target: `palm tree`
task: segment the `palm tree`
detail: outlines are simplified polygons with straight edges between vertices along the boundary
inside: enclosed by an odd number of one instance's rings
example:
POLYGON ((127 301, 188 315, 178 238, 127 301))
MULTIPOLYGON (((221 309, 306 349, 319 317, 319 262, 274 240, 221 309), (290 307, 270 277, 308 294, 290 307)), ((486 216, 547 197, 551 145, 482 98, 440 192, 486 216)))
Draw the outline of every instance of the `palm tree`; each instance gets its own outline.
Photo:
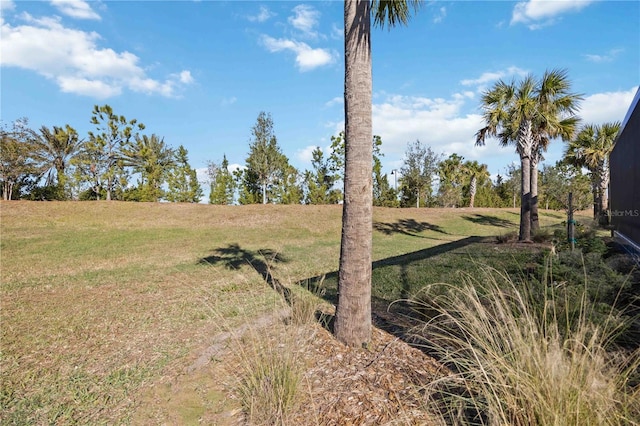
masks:
POLYGON ((158 201, 162 195, 162 186, 170 169, 175 163, 175 156, 174 151, 165 144, 164 140, 153 134, 149 138, 146 134, 141 137, 136 135, 135 142, 129 142, 121 150, 122 158, 124 166, 132 167, 135 173, 139 173, 141 178, 140 185, 140 201, 158 201))
POLYGON ((612 151, 621 125, 619 121, 611 123, 605 123, 600 126, 592 124, 585 125, 578 134, 575 139, 570 142, 565 153, 565 159, 570 163, 579 167, 585 167, 590 171, 592 180, 592 187, 594 198, 594 217, 603 225, 608 224, 609 219, 607 214, 608 206, 609 162, 609 155, 612 151))
POLYGON ((56 185, 60 188, 64 187, 65 173, 70 159, 80 151, 83 141, 79 139, 77 131, 67 124, 64 128, 54 126, 53 131, 45 126, 40 127, 39 134, 34 132, 35 154, 37 158, 42 164, 46 178, 46 185, 50 186, 54 185, 54 177, 56 185))
POLYGON ((539 229, 538 202, 538 165, 542 158, 542 153, 546 151, 551 139, 559 138, 567 142, 574 136, 580 119, 575 114, 579 102, 583 96, 571 92, 571 83, 565 70, 553 70, 545 72, 540 82, 540 86, 537 95, 537 102, 540 112, 534 128, 534 142, 532 151, 531 166, 531 227, 533 232, 539 229))
POLYGON ((507 84, 500 80, 482 96, 482 105, 486 126, 476 133, 476 144, 483 146, 487 137, 497 137, 503 146, 514 144, 521 161, 521 211, 519 241, 530 241, 532 225, 534 229, 538 226, 537 215, 537 166, 543 152, 552 138, 570 139, 579 120, 574 114, 581 96, 570 92, 570 81, 565 70, 554 70, 545 72, 543 79, 537 80, 530 74, 517 84, 513 81, 507 84))
POLYGON ((477 184, 479 180, 482 182, 490 177, 487 164, 480 164, 476 161, 468 161, 464 163, 463 168, 464 173, 470 178, 469 189, 470 198, 469 207, 472 208, 474 207, 475 198, 477 190, 477 184))
POLYGON ((386 23, 390 26, 407 23, 410 16, 410 3, 417 9, 420 0, 346 0, 344 4, 345 70, 344 98, 345 102, 345 135, 346 139, 343 214, 338 290, 339 296, 336 312, 335 335, 342 342, 350 346, 368 345, 371 338, 371 260, 372 238, 372 175, 373 153, 371 141, 373 137, 372 126, 371 17, 373 12, 375 24, 382 26, 386 23))

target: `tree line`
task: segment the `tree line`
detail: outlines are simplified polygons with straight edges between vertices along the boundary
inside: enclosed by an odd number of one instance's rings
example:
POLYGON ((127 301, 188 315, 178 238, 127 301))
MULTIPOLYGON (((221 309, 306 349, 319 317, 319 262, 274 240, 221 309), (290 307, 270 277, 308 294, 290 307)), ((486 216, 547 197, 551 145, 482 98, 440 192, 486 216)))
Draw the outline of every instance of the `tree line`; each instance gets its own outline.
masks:
MULTIPOLYGON (((15 120, 10 128, 2 128, 0 175, 4 200, 22 198, 34 200, 98 200, 199 202, 204 194, 194 169, 189 165, 188 152, 182 145, 173 150, 160 136, 143 134, 144 124, 114 113, 110 106, 94 106, 91 117, 94 128, 83 140, 71 126, 30 129, 26 119, 15 120)), ((342 202, 345 164, 345 132, 332 136, 327 154, 318 146, 312 152, 311 169, 301 172, 292 166, 278 144, 271 115, 261 111, 252 130, 245 167, 231 171, 225 154, 220 162, 209 161, 207 169, 210 187, 209 204, 337 204, 342 202)), ((486 164, 470 161, 455 153, 445 158, 419 140, 408 143, 401 167, 386 175, 382 170, 382 138, 374 134, 372 142, 372 172, 373 206, 393 207, 521 207, 521 169, 511 164, 493 182, 486 164)), ((537 190, 539 203, 546 209, 565 209, 568 192, 574 192, 574 201, 580 209, 594 203, 594 214, 600 216, 608 182, 606 159, 619 125, 608 123, 602 126, 588 125, 570 143, 564 158, 553 166, 543 165, 537 190), (590 173, 582 173, 585 166, 590 173)))
POLYGON ((96 127, 83 139, 71 125, 47 127, 42 125, 38 130, 31 129, 26 118, 19 119, 1 129, 0 152, 0 176, 2 196, 4 200, 24 198, 34 200, 101 200, 198 202, 203 194, 194 169, 188 163, 188 152, 182 145, 174 149, 164 142, 163 138, 155 134, 142 134, 146 127, 135 119, 128 120, 125 116, 115 114, 110 105, 95 106, 89 121, 96 127))

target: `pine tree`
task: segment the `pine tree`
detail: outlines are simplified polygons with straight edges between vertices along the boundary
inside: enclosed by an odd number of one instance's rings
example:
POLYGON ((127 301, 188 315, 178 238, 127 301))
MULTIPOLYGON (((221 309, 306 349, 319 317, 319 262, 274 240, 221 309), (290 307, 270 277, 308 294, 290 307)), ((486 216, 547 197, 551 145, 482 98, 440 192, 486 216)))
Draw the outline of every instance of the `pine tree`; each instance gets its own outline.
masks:
POLYGON ((197 171, 191 167, 188 162, 188 151, 181 145, 176 152, 175 165, 167 177, 168 189, 165 199, 171 202, 182 202, 195 203, 200 202, 203 195, 202 189, 197 179, 197 171))
POLYGON ((234 177, 228 169, 229 163, 225 155, 223 155, 223 160, 221 164, 209 163, 208 170, 208 174, 211 180, 210 187, 211 189, 209 199, 209 204, 228 205, 233 204, 234 199, 235 185, 234 177))

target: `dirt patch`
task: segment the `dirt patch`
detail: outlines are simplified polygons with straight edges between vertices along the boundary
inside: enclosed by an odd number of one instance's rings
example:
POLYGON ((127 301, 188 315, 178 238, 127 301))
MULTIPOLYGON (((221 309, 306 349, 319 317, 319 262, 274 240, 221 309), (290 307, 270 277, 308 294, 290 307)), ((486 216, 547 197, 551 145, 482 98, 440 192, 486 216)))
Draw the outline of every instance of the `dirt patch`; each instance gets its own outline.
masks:
MULTIPOLYGON (((427 425, 433 423, 424 406, 423 388, 434 380, 447 374, 444 368, 433 359, 394 336, 377 328, 373 328, 372 343, 368 349, 354 349, 341 344, 325 329, 318 324, 274 326, 272 322, 261 319, 259 333, 263 345, 281 346, 286 350, 295 351, 302 366, 302 377, 296 408, 289 415, 286 424, 309 425, 427 425)), ((233 390, 240 379, 244 361, 240 358, 232 340, 240 337, 246 330, 241 330, 232 337, 227 335, 215 337, 196 362, 185 368, 183 374, 153 385, 141 401, 141 410, 134 417, 134 423, 141 424, 151 421, 166 424, 191 424, 242 425, 248 423, 233 390)))

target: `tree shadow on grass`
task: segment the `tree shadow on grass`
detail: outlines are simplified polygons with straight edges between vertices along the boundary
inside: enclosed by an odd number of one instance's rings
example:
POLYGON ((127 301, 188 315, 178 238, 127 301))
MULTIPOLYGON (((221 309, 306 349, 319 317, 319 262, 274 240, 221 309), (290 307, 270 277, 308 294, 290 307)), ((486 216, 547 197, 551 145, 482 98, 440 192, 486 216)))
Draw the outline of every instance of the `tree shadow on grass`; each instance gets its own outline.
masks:
POLYGON ((374 230, 378 231, 387 235, 400 234, 422 238, 428 238, 424 236, 418 235, 418 233, 429 230, 443 234, 447 234, 440 226, 434 225, 427 222, 419 222, 414 219, 401 219, 394 223, 375 222, 373 225, 374 230))
POLYGON ((475 224, 481 225, 485 225, 497 227, 509 227, 517 225, 513 221, 506 219, 501 218, 491 215, 476 214, 472 215, 466 215, 461 217, 475 224))
POLYGON ((291 303, 291 290, 281 284, 279 280, 273 276, 271 265, 279 263, 285 263, 289 261, 285 256, 271 249, 259 249, 254 251, 241 248, 239 244, 233 243, 225 247, 214 249, 213 254, 199 260, 198 264, 216 265, 220 264, 228 269, 237 270, 246 265, 251 266, 254 270, 260 274, 267 284, 284 297, 285 301, 291 303))

